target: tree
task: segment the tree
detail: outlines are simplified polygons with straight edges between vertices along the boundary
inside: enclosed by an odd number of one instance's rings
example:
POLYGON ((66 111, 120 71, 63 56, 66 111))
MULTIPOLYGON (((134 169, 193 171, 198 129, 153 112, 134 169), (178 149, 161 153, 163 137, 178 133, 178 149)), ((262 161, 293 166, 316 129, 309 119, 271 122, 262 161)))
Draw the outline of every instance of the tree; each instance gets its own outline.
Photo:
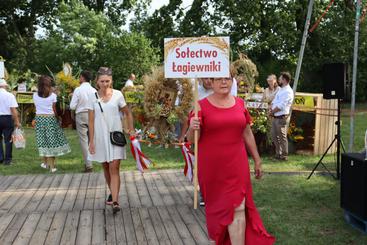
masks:
POLYGON ((56 9, 58 0, 35 0, 31 1, 23 0, 16 1, 12 0, 1 0, 0 5, 0 53, 7 61, 7 67, 20 69, 25 71, 30 60, 32 60, 33 54, 32 49, 29 49, 35 39, 34 37, 37 30, 36 26, 49 21, 49 17, 52 16, 56 9))
POLYGON ((89 10, 85 5, 78 1, 72 1, 67 4, 61 3, 51 29, 43 39, 37 41, 34 49, 38 50, 37 58, 33 63, 32 70, 43 72, 47 72, 46 66, 53 71, 59 71, 63 62, 68 62, 78 69, 89 69, 93 71, 97 70, 99 66, 110 66, 114 71, 114 77, 117 82, 117 87, 121 87, 122 80, 128 77, 131 72, 135 72, 139 76, 149 71, 151 67, 156 64, 158 59, 155 49, 151 48, 150 41, 140 34, 124 32, 115 27, 112 22, 102 13, 97 13, 93 10, 89 10))

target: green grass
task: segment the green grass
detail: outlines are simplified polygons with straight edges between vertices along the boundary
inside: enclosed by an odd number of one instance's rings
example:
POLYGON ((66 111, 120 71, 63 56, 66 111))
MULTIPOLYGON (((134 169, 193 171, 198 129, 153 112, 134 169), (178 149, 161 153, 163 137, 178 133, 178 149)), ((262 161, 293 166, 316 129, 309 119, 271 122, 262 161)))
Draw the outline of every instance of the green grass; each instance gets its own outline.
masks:
MULTIPOLYGON (((29 128, 25 130, 27 142, 26 149, 17 150, 13 149, 13 166, 8 166, 0 165, 0 175, 29 174, 47 173, 47 171, 39 167, 41 159, 38 155, 38 151, 35 142, 34 130, 29 128)), ((307 171, 311 170, 320 158, 320 156, 300 155, 291 155, 288 162, 278 162, 273 160, 271 156, 264 154, 262 157, 264 171, 307 171)), ((142 144, 143 152, 155 162, 153 169, 183 168, 183 159, 180 150, 172 147, 166 149, 155 146, 149 147, 145 144, 142 144)), ((76 130, 64 129, 72 150, 69 154, 57 158, 57 163, 58 173, 83 172, 84 168, 82 161, 81 151, 76 130)), ((361 112, 356 115, 355 124, 355 145, 354 149, 358 151, 362 150, 364 146, 364 133, 367 127, 367 112, 361 112)), ((348 147, 349 137, 349 117, 342 116, 342 137, 346 147, 348 147)), ((121 170, 136 170, 135 162, 132 157, 128 147, 128 160, 122 161, 121 170)), ((335 170, 335 155, 331 154, 326 156, 323 162, 330 170, 335 170)), ((95 171, 101 171, 100 164, 94 164, 95 171)), ((321 166, 317 170, 323 170, 321 166)))
POLYGON ((253 180, 254 196, 255 201, 267 230, 277 238, 277 244, 339 244, 367 244, 367 236, 356 230, 344 221, 343 215, 343 211, 340 207, 339 182, 327 176, 313 176, 310 180, 306 180, 304 176, 283 176, 265 175, 261 181, 253 180))
MULTIPOLYGON (((355 114, 354 125, 354 145, 353 150, 356 152, 360 151, 364 149, 364 141, 365 133, 367 129, 367 111, 363 112, 359 112, 355 114)), ((341 120, 342 122, 341 127, 341 131, 342 139, 345 145, 347 151, 348 149, 350 133, 350 116, 342 116, 341 120)))

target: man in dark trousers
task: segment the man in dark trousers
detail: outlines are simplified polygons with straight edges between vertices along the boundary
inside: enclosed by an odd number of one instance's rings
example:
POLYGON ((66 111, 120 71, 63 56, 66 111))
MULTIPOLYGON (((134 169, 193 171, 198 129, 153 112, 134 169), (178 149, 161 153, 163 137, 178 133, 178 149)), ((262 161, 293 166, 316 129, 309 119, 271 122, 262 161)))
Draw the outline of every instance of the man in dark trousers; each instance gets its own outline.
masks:
POLYGON ((18 105, 14 95, 6 90, 8 86, 7 82, 3 79, 0 79, 0 136, 1 140, 0 143, 0 163, 4 163, 6 165, 10 165, 12 162, 12 144, 11 139, 14 128, 14 126, 18 128, 21 126, 18 118, 18 114, 17 109, 18 105), (5 145, 5 152, 4 154, 3 141, 5 145))

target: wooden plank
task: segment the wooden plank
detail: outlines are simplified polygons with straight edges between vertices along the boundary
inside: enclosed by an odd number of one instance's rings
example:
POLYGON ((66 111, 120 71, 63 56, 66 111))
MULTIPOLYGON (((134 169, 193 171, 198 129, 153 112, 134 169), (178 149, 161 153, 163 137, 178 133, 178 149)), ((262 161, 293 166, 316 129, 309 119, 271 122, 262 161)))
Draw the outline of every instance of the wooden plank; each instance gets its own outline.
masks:
POLYGON ((91 244, 92 231, 93 219, 93 211, 91 210, 82 210, 80 215, 79 222, 76 239, 76 244, 91 244))
POLYGON ((94 205, 95 191, 96 191, 95 186, 96 188, 98 173, 91 173, 90 176, 87 189, 86 192, 84 206, 84 210, 93 209, 94 205))
POLYGON ((10 212, 15 212, 15 213, 23 211, 27 204, 31 199, 45 179, 45 176, 43 175, 38 175, 34 180, 29 187, 29 190, 25 191, 21 197, 17 200, 15 204, 11 207, 10 212))
POLYGON ((183 205, 178 205, 180 206, 176 206, 177 210, 190 232, 196 243, 201 244, 207 244, 208 242, 208 238, 206 232, 206 228, 203 229, 202 225, 200 225, 201 222, 194 216, 188 207, 183 205))
POLYGON ((68 213, 66 212, 57 212, 54 217, 47 236, 46 238, 45 245, 49 245, 53 244, 56 245, 60 244, 61 238, 63 233, 65 222, 67 218, 68 213))
POLYGON ((75 244, 78 227, 80 211, 73 211, 68 213, 64 228, 61 239, 60 244, 61 245, 70 245, 75 244))
POLYGON ((12 182, 15 178, 15 176, 1 176, 0 187, 0 192, 1 192, 7 188, 12 182))
MULTIPOLYGON (((126 184, 125 178, 123 173, 121 171, 120 176, 121 185, 120 187, 119 200, 121 208, 129 208, 130 206, 128 196, 126 184)), ((109 188, 107 192, 109 195, 110 191, 109 188)))
POLYGON ((160 176, 159 172, 156 172, 152 173, 153 178, 158 190, 159 190, 160 193, 163 200, 164 204, 168 206, 173 205, 175 205, 175 202, 170 193, 167 187, 162 179, 161 174, 160 176))
POLYGON ((152 207, 148 209, 148 211, 152 221, 159 244, 171 244, 167 232, 165 228, 162 220, 160 216, 156 207, 152 207))
MULTIPOLYGON (((171 183, 174 187, 176 190, 176 194, 177 192, 180 197, 181 201, 180 200, 179 204, 186 204, 192 207, 193 207, 193 198, 191 194, 192 193, 188 193, 178 177, 176 175, 176 173, 171 173, 165 175, 166 179, 166 181, 171 183)), ((179 171, 177 174, 179 175, 183 175, 183 173, 179 173, 179 171)))
POLYGON ((158 189, 157 188, 154 181, 153 177, 151 173, 146 173, 145 172, 144 177, 146 184, 148 190, 152 201, 154 206, 160 206, 164 205, 164 203, 158 189))
POLYGON ((47 212, 43 213, 39 221, 35 231, 33 234, 29 244, 33 244, 36 245, 40 244, 44 244, 46 238, 49 230, 50 230, 50 226, 52 222, 53 218, 55 214, 54 212, 47 212))
POLYGON ((105 212, 106 228, 106 243, 109 245, 122 244, 126 244, 126 239, 122 238, 125 237, 125 233, 123 223, 121 212, 115 215, 113 215, 112 211, 110 208, 106 208, 105 212), (118 238, 120 240, 117 240, 117 236, 118 238), (117 220, 115 223, 115 219, 117 220))
POLYGON ((26 179, 26 176, 16 176, 15 178, 11 180, 11 182, 9 181, 7 188, 0 192, 0 209, 3 204, 6 203, 9 198, 13 195, 15 195, 16 190, 21 186, 26 179))
MULTIPOLYGON (((320 112, 321 114, 320 109, 316 109, 315 120, 315 127, 314 144, 314 154, 316 155, 321 153, 318 152, 322 151, 320 149, 320 134, 317 132, 320 132, 321 127, 320 112)), ((316 102, 316 106, 317 108, 321 108, 321 99, 323 98, 318 96, 316 102)))
POLYGON ((152 221, 147 208, 140 208, 139 210, 139 214, 141 218, 141 220, 147 241, 147 244, 152 245, 159 245, 158 239, 152 223, 152 221))
POLYGON ((169 238, 171 242, 171 244, 185 244, 182 240, 176 228, 174 223, 169 214, 167 210, 167 207, 162 206, 158 206, 160 207, 157 207, 158 212, 161 218, 168 235, 169 238))
POLYGON ((134 225, 135 233, 137 240, 138 244, 147 244, 147 240, 145 236, 143 225, 140 218, 139 212, 139 208, 131 207, 130 212, 131 212, 132 220, 134 225))
POLYGON ((84 206, 85 199, 86 193, 87 188, 90 176, 90 174, 83 174, 80 186, 79 187, 79 188, 76 199, 74 206, 74 210, 82 210, 84 206))
POLYGON ((64 175, 54 175, 54 178, 52 182, 47 191, 40 202, 37 208, 37 211, 41 211, 42 212, 48 209, 49 206, 56 192, 55 190, 60 184, 62 180, 63 176, 64 175))
POLYGON ((14 181, 16 181, 19 176, 14 175, 12 176, 6 176, 4 181, 1 183, 0 188, 0 199, 1 197, 1 192, 7 190, 10 185, 14 183, 14 181))
POLYGON ((83 175, 81 174, 74 174, 72 180, 65 197, 64 201, 62 205, 61 210, 67 211, 71 211, 73 209, 76 199, 83 175))
POLYGON ((35 178, 35 176, 29 176, 27 179, 26 177, 20 186, 19 185, 20 189, 18 190, 14 190, 10 197, 7 200, 4 204, 0 206, 0 209, 5 210, 10 210, 16 203, 21 196, 26 192, 28 187, 32 182, 35 178))
POLYGON ((12 244, 24 223, 27 217, 27 214, 16 214, 7 228, 0 238, 0 244, 12 244))
POLYGON ((13 244, 19 245, 28 244, 36 228, 41 215, 40 213, 31 213, 27 218, 17 236, 13 244))
POLYGON ((103 174, 99 173, 98 176, 96 188, 94 205, 94 209, 105 209, 106 205, 105 203, 106 199, 105 185, 106 185, 105 179, 103 174))
POLYGON ((182 240, 184 244, 195 244, 195 242, 188 228, 180 216, 175 206, 168 206, 166 208, 173 221, 178 232, 180 237, 182 240))
MULTIPOLYGON (((126 237, 126 240, 127 244, 137 244, 137 241, 134 226, 131 215, 130 208, 123 208, 122 211, 122 215, 124 224, 124 228, 126 237)), ((116 220, 115 218, 115 222, 116 224, 116 220)))
POLYGON ((73 177, 72 174, 65 174, 59 186, 56 190, 56 192, 54 197, 48 209, 48 211, 55 211, 60 210, 67 192, 70 184, 73 177))
POLYGON ((160 174, 164 183, 168 190, 170 194, 170 195, 174 201, 175 204, 179 205, 184 203, 183 199, 181 199, 181 197, 176 188, 176 185, 178 185, 177 180, 174 182, 173 183, 169 177, 169 175, 173 176, 172 172, 162 171, 160 171, 160 174))
POLYGON ((48 175, 43 182, 39 188, 34 194, 31 199, 24 208, 24 212, 30 213, 36 210, 39 204, 43 198, 49 187, 54 179, 54 176, 50 175, 48 175))
POLYGON ((139 197, 135 183, 133 178, 133 174, 130 170, 129 172, 123 172, 124 178, 125 178, 126 186, 130 207, 141 207, 141 203, 140 202, 139 197))
MULTIPOLYGON (((187 195, 191 198, 192 204, 193 202, 193 196, 194 188, 193 186, 182 173, 178 173, 178 171, 175 175, 178 181, 180 181, 180 184, 177 186, 182 186, 186 191, 187 195)), ((205 211, 204 207, 198 207, 198 211, 202 212, 202 213, 205 218, 205 211)), ((188 205, 190 206, 188 207, 194 207, 192 206, 188 205)))
POLYGON ((134 178, 137 190, 142 207, 149 207, 153 205, 153 203, 151 199, 145 182, 143 174, 142 174, 138 172, 134 172, 134 178))
POLYGON ((13 212, 13 214, 11 213, 7 213, 3 214, 0 218, 0 238, 5 231, 9 225, 12 221, 15 215, 13 212))
POLYGON ((106 239, 105 234, 105 221, 104 210, 94 210, 93 222, 92 239, 92 244, 104 244, 106 239))

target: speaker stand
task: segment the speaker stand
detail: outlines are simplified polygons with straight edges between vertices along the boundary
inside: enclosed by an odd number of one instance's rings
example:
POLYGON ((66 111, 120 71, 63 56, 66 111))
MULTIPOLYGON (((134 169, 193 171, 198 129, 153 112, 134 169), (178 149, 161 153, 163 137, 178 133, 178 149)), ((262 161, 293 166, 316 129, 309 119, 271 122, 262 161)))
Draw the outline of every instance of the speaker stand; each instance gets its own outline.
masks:
POLYGON ((340 151, 341 145, 345 153, 345 149, 344 144, 341 139, 340 120, 341 108, 340 103, 340 99, 338 99, 337 104, 337 120, 335 123, 337 126, 337 132, 334 137, 334 138, 318 162, 314 167, 307 179, 310 179, 313 174, 320 164, 324 167, 327 172, 335 179, 339 180, 340 178, 340 159, 341 153, 340 151), (336 149, 337 147, 336 156, 336 176, 332 173, 329 170, 324 164, 322 161, 335 142, 336 144, 336 149))

